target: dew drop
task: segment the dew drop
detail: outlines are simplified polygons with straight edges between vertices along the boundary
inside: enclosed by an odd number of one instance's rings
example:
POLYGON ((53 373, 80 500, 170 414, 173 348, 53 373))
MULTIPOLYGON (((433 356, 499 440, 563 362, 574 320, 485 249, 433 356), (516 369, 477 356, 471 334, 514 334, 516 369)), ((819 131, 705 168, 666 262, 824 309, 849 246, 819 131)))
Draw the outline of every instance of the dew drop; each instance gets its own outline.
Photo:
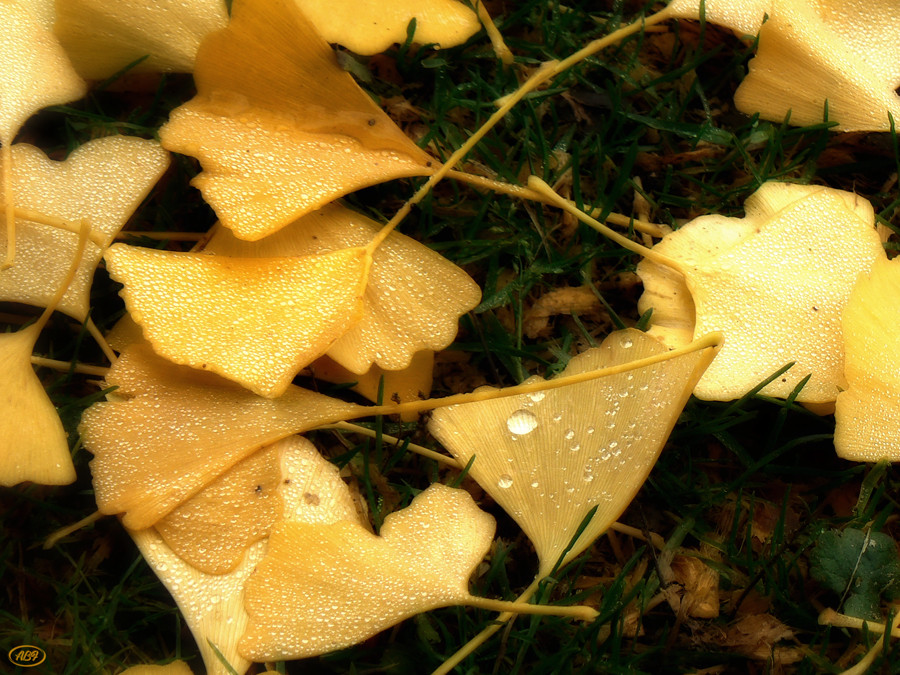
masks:
POLYGON ((574 430, 570 428, 565 433, 565 439, 567 440, 571 440, 574 438, 575 434, 574 430))
POLYGON ((508 474, 502 474, 498 480, 498 487, 505 489, 510 488, 513 484, 513 478, 508 474))
POLYGON ((537 417, 531 412, 523 409, 519 409, 511 414, 507 420, 507 427, 511 433, 521 435, 527 434, 534 430, 538 425, 537 417))
POLYGON ((632 347, 634 343, 632 339, 627 337, 621 341, 621 346, 626 349, 628 349, 632 347))
POLYGON ((534 402, 539 402, 543 400, 545 396, 545 392, 539 391, 529 394, 528 393, 529 398, 534 402))

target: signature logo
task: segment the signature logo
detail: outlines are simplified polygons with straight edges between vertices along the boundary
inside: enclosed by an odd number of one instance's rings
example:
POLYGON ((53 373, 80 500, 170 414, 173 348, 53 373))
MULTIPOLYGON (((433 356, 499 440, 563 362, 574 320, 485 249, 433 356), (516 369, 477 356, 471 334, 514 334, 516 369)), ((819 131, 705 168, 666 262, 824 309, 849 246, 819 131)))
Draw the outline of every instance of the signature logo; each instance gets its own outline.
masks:
POLYGON ((11 649, 8 653, 8 659, 12 664, 24 667, 33 667, 43 663, 46 658, 47 654, 42 648, 32 645, 20 645, 11 649))

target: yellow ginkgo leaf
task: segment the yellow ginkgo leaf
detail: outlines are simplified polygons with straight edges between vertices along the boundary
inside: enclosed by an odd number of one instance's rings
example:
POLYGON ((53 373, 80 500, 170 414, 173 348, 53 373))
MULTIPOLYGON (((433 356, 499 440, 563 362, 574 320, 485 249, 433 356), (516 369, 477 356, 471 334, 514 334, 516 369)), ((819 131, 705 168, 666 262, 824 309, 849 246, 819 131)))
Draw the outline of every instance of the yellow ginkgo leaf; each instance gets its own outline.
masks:
MULTIPOLYGON (((415 354, 423 350, 439 351, 447 347, 456 337, 459 317, 476 306, 481 298, 480 288, 463 270, 422 244, 395 231, 390 234, 372 254, 372 264, 363 300, 363 316, 328 348, 327 355, 358 376, 367 373, 373 364, 384 370, 399 370, 407 368, 415 354)), ((370 243, 381 228, 376 222, 340 205, 333 204, 303 217, 276 233, 257 242, 241 241, 225 228, 217 228, 204 251, 232 257, 268 257, 313 255, 353 247, 363 247, 370 243)))
POLYGON ((365 248, 348 248, 329 253, 290 258, 233 258, 192 253, 166 252, 117 244, 108 249, 105 256, 111 276, 125 285, 121 293, 134 320, 142 327, 145 337, 159 354, 175 362, 218 373, 264 396, 277 397, 284 392, 297 372, 323 353, 361 317, 371 256, 365 248))
POLYGON ((836 122, 835 131, 889 131, 892 127, 891 118, 900 120, 900 97, 896 92, 895 63, 889 68, 874 66, 848 45, 847 41, 827 24, 811 5, 804 3, 779 3, 760 30, 757 56, 749 63, 749 73, 735 93, 735 106, 743 112, 758 113, 765 119, 780 121, 789 116, 793 125, 810 125, 822 122, 827 114, 828 121, 836 122))
POLYGON ((865 61, 877 74, 879 78, 895 89, 900 86, 900 40, 898 40, 898 26, 900 26, 900 4, 891 0, 809 0, 828 27, 838 35, 846 47, 865 61))
MULTIPOLYGON (((576 557, 624 511, 650 472, 696 381, 713 356, 711 348, 682 355, 658 364, 544 392, 452 406, 435 410, 428 429, 463 466, 474 457, 469 473, 520 525, 535 546, 540 562, 539 577, 546 576, 556 564, 592 507, 598 510, 564 559, 576 557)), ((572 375, 664 353, 665 346, 642 332, 631 329, 611 334, 601 346, 572 358, 561 375, 572 375)), ((527 383, 541 383, 536 376, 527 383)))
POLYGON ((782 184, 766 183, 749 201, 745 218, 701 217, 664 238, 653 250, 672 261, 673 270, 662 272, 660 263, 646 260, 637 267, 648 297, 639 303, 639 311, 655 310, 650 323, 660 322, 664 328, 658 333, 673 347, 681 344, 693 325, 694 336, 720 330, 726 337, 721 352, 699 382, 694 394, 704 399, 727 400, 743 396, 771 374, 792 361, 796 365, 762 390, 764 394, 786 398, 807 375, 811 376, 796 399, 812 403, 833 401, 845 383, 840 318, 856 277, 884 255, 870 206, 854 194, 818 187, 784 188, 782 184))
POLYGON ((199 158, 205 171, 193 180, 222 221, 241 238, 256 241, 308 212, 350 191, 398 177, 430 174, 432 162, 387 116, 338 64, 333 52, 290 0, 235 0, 230 26, 206 38, 198 53, 195 71, 198 96, 172 112, 169 123, 159 131, 165 148, 199 158))
POLYGON ((213 374, 175 365, 158 357, 146 345, 135 345, 121 355, 106 377, 107 384, 118 387, 115 401, 96 403, 85 412, 79 428, 85 447, 95 455, 91 465, 98 508, 105 514, 124 513, 123 523, 132 530, 150 527, 233 466, 265 445, 313 427, 365 414, 365 408, 291 386, 279 399, 265 399, 213 374))
POLYGON ((0 163, 4 174, 3 185, 7 242, 5 259, 0 269, 11 267, 15 257, 15 220, 14 215, 15 197, 11 178, 13 171, 11 145, 16 134, 27 118, 46 106, 68 102, 82 97, 86 90, 85 84, 76 74, 62 48, 48 27, 42 21, 43 15, 32 15, 27 3, 16 0, 6 0, 0 4, 0 63, 4 64, 0 72, 0 163))
POLYGON ((415 498, 408 508, 387 516, 378 537, 355 522, 343 521, 327 525, 283 522, 271 534, 268 553, 246 585, 246 606, 251 621, 238 649, 246 658, 256 661, 300 658, 328 652, 355 644, 415 614, 442 606, 465 603, 472 598, 468 590, 468 579, 489 548, 494 532, 494 518, 478 509, 468 493, 435 483, 415 498))
POLYGON ((267 537, 275 522, 283 519, 307 522, 327 522, 357 518, 354 502, 336 467, 322 457, 310 442, 300 436, 293 436, 261 449, 237 464, 193 497, 180 505, 154 526, 170 548, 188 564, 207 574, 224 574, 235 568, 251 544, 267 537))
MULTIPOLYGON (((711 23, 730 28, 740 35, 752 36, 757 34, 767 13, 772 10, 773 0, 707 0, 702 3, 704 19, 711 23)), ((700 20, 701 16, 701 0, 671 0, 665 10, 670 17, 700 20)))
POLYGON ((49 485, 61 485, 74 482, 76 475, 69 451, 68 440, 55 408, 33 370, 30 359, 39 330, 35 324, 15 333, 0 334, 0 485, 9 486, 26 481, 49 485))
POLYGON ((0 60, 4 65, 0 75, 0 142, 8 146, 25 120, 42 108, 71 101, 82 97, 86 91, 85 85, 75 72, 64 51, 53 34, 42 22, 40 17, 33 15, 27 3, 20 0, 6 0, 0 4, 0 35, 0 60))
POLYGON ((856 461, 875 462, 881 460, 900 461, 900 448, 897 441, 900 430, 900 379, 895 363, 900 353, 900 308, 896 302, 900 288, 900 262, 879 257, 869 273, 859 276, 844 310, 842 323, 845 352, 845 369, 848 387, 837 396, 835 414, 836 426, 834 440, 837 453, 840 457, 856 461))
POLYGON ((248 616, 244 609, 244 589, 246 581, 267 550, 267 537, 274 520, 307 523, 360 522, 349 489, 339 476, 337 468, 322 457, 308 440, 295 436, 271 445, 236 466, 207 490, 184 505, 195 505, 177 516, 185 521, 179 532, 170 531, 160 536, 160 523, 154 528, 130 532, 148 563, 174 597, 197 642, 209 674, 224 675, 228 673, 207 641, 212 642, 233 668, 240 673, 245 672, 250 663, 237 652, 237 644, 247 626, 248 616), (270 506, 265 509, 273 518, 267 520, 264 528, 241 509, 248 507, 257 516, 261 511, 252 505, 255 500, 266 500, 270 506), (217 558, 234 559, 222 573, 211 573, 205 564, 195 565, 197 561, 208 562, 217 558), (251 526, 259 536, 252 542, 241 536, 240 527, 251 526), (259 491, 248 480, 254 476, 260 487, 259 491), (238 489, 229 496, 227 486, 238 489), (216 508, 224 509, 224 513, 216 514, 216 508), (268 459, 256 461, 262 454, 268 459), (240 474, 240 480, 230 474, 240 474))
POLYGON ((480 24, 475 12, 458 0, 404 0, 388 2, 377 0, 296 0, 297 4, 319 32, 329 42, 338 43, 359 54, 371 55, 384 51, 393 44, 406 42, 409 22, 415 18, 415 30, 413 41, 420 44, 433 44, 445 48, 461 44, 479 30, 480 24))
MULTIPOLYGON (((86 220, 91 228, 91 236, 75 278, 56 309, 83 322, 88 316, 91 283, 104 248, 108 246, 168 166, 170 156, 155 141, 123 136, 110 136, 90 141, 79 147, 63 162, 53 161, 32 145, 18 144, 12 148, 14 170, 13 179, 16 207, 69 223, 86 220)), ((46 307, 57 288, 59 280, 70 264, 76 247, 77 234, 44 223, 18 218, 16 264, 0 273, 0 300, 46 307)), ((0 247, 8 241, 5 232, 0 231, 0 247)))
POLYGON ((192 72, 199 44, 206 35, 227 25, 228 15, 224 0, 201 0, 148 2, 141 0, 117 0, 111 3, 100 0, 56 0, 57 19, 53 29, 81 77, 93 79, 106 78, 144 57, 135 69, 142 71, 192 72))

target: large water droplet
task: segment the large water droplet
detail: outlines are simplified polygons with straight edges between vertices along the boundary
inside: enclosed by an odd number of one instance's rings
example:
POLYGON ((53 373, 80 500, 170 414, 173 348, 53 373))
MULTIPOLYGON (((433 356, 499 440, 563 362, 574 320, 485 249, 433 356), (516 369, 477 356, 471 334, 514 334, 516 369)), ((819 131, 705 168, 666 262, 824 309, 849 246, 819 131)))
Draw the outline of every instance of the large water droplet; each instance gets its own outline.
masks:
POLYGON ((510 488, 513 484, 513 478, 508 474, 502 474, 498 479, 498 487, 505 489, 510 488))
POLYGON ((632 339, 628 337, 625 337, 621 342, 621 346, 626 349, 631 348, 634 344, 632 339))
POLYGON ((511 414, 507 421, 507 427, 511 433, 521 435, 527 434, 534 430, 538 425, 537 417, 531 412, 523 409, 519 409, 511 414))

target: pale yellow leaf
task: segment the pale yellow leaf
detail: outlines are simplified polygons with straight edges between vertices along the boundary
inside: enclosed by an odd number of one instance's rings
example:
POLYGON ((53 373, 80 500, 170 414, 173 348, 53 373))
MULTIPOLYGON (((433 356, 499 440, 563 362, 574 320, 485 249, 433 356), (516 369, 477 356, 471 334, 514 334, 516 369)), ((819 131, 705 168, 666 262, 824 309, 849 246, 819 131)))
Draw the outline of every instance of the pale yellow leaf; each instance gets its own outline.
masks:
POLYGON ((54 30, 81 77, 93 79, 107 78, 141 58, 146 57, 135 69, 139 71, 161 71, 192 72, 199 44, 206 35, 227 25, 228 15, 224 0, 114 0, 56 0, 57 19, 54 30))
POLYGON ((476 13, 457 0, 396 0, 389 2, 374 0, 296 0, 297 4, 322 36, 329 42, 340 44, 359 54, 369 55, 386 51, 393 43, 406 43, 408 25, 413 18, 416 22, 413 42, 421 44, 435 44, 442 48, 451 47, 462 43, 481 28, 476 13))
MULTIPOLYGON (((63 162, 53 161, 32 145, 18 144, 12 147, 13 187, 17 207, 75 224, 84 218, 92 229, 92 241, 88 242, 76 276, 56 309, 82 321, 86 319, 89 308, 91 282, 105 246, 109 245, 168 166, 170 158, 157 142, 126 136, 110 136, 90 141, 79 147, 63 162)), ((77 234, 63 229, 17 218, 16 238, 17 248, 15 265, 0 272, 0 299, 45 307, 56 292, 60 278, 70 266, 77 244, 77 234)), ((5 228, 0 228, 0 252, 6 248, 7 236, 5 228)))
POLYGON ((301 658, 331 651, 355 644, 417 613, 448 605, 464 603, 469 598, 468 579, 490 546, 494 531, 494 518, 478 509, 468 493, 435 483, 415 498, 410 506, 387 517, 378 537, 355 522, 343 521, 327 525, 283 522, 272 531, 268 553, 246 585, 246 606, 251 622, 238 648, 245 657, 257 661, 301 658))

